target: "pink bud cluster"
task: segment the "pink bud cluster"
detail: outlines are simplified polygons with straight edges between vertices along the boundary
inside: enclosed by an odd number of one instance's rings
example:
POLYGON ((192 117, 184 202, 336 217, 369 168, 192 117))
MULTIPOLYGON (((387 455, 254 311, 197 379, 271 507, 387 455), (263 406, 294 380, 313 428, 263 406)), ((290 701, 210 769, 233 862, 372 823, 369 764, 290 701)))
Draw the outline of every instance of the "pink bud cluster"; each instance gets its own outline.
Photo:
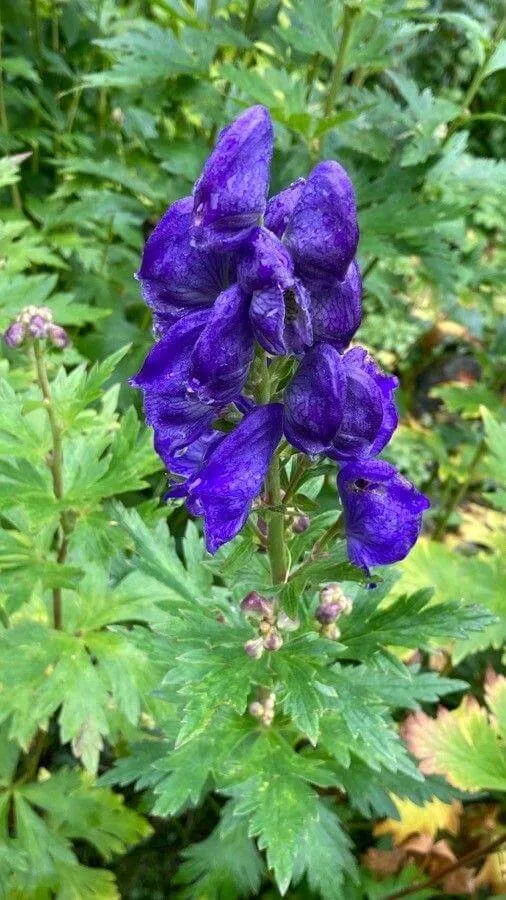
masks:
POLYGON ((283 646, 283 638, 280 632, 287 632, 295 630, 299 627, 300 623, 297 619, 291 619, 284 611, 277 612, 273 601, 259 594, 255 591, 251 591, 241 602, 241 610, 246 617, 257 624, 259 636, 246 642, 244 648, 247 654, 255 659, 259 659, 265 651, 277 651, 283 646))
POLYGON ((47 307, 38 307, 31 305, 24 308, 12 323, 8 327, 4 333, 4 342, 11 348, 16 349, 22 346, 25 339, 38 340, 49 340, 57 349, 64 349, 69 343, 68 335, 62 327, 54 323, 51 310, 47 307))

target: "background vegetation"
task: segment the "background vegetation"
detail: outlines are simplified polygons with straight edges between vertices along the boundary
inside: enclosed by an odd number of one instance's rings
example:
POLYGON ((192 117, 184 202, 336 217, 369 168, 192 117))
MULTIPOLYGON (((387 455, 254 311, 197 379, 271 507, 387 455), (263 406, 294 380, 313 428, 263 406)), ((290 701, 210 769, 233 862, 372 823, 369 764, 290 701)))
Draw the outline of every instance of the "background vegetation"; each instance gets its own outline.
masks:
MULTIPOLYGON (((506 629, 505 531, 506 422, 502 404, 506 373, 504 268, 506 96, 506 44, 501 0, 353 0, 211 1, 146 0, 2 0, 0 39, 0 327, 5 328, 26 305, 46 305, 72 338, 64 351, 48 348, 36 360, 29 349, 5 349, 0 368, 0 897, 48 899, 274 896, 372 898, 506 894, 503 811, 506 786, 506 682, 501 655, 506 629), (347 584, 355 606, 341 637, 358 668, 341 667, 332 729, 310 690, 324 661, 296 640, 276 676, 281 684, 281 729, 255 731, 245 711, 255 677, 241 645, 252 633, 232 603, 262 584, 262 556, 248 533, 211 562, 182 506, 160 504, 166 481, 127 383, 152 341, 150 318, 133 277, 145 237, 169 204, 189 192, 220 126, 253 102, 268 105, 278 130, 272 191, 305 173, 321 157, 338 158, 354 178, 359 202, 365 316, 358 336, 401 381, 402 424, 388 452, 395 463, 433 500, 426 533, 405 563, 374 590, 347 584), (446 693, 444 713, 433 702, 446 693)), ((332 478, 310 482, 294 499, 293 514, 334 507, 332 478)), ((322 579, 343 579, 343 569, 319 569, 308 596, 322 579)))

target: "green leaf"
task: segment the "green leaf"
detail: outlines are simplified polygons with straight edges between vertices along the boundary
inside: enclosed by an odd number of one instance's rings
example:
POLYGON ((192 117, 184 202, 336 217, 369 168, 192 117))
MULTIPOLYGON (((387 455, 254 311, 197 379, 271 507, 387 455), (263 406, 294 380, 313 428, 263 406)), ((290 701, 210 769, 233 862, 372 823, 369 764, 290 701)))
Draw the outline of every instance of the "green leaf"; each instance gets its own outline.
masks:
POLYGON ((491 56, 484 70, 483 77, 487 77, 495 72, 506 68, 506 39, 501 40, 491 56))

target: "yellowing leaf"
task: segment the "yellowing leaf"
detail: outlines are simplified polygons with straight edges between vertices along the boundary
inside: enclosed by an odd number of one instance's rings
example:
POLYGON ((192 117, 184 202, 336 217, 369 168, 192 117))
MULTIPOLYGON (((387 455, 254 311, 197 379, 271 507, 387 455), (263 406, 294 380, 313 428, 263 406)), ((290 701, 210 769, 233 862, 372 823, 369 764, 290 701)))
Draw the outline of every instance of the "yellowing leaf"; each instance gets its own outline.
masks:
POLYGON ((411 835, 422 834, 435 838, 439 831, 445 831, 455 835, 459 832, 460 817, 462 813, 462 804, 458 801, 453 801, 450 805, 438 799, 434 799, 420 807, 411 801, 392 796, 392 800, 399 813, 399 820, 388 818, 374 827, 375 836, 386 834, 392 835, 395 844, 399 845, 411 835))
POLYGON ((425 774, 435 773, 444 775, 453 785, 464 790, 506 790, 506 750, 488 719, 486 711, 473 697, 467 696, 456 710, 450 712, 441 707, 435 720, 420 711, 408 717, 403 725, 403 735, 410 750, 420 761, 420 768, 425 774))

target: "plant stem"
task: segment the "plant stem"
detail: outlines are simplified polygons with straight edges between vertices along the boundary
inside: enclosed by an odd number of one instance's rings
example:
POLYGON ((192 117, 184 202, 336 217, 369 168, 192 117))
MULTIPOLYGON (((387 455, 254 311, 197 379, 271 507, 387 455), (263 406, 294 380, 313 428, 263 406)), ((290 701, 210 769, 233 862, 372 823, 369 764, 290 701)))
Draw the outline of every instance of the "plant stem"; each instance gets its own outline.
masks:
POLYGON ((386 896, 384 900, 397 900, 420 892, 437 884, 445 877, 465 865, 476 861, 498 850, 506 841, 506 833, 502 836, 486 846, 470 852, 464 855, 456 862, 446 867, 434 876, 426 881, 418 883, 402 890, 386 896))
POLYGON ((467 477, 457 490, 451 494, 433 535, 435 541, 441 540, 444 535, 449 520, 453 512, 459 505, 466 495, 473 480, 476 469, 487 449, 486 441, 483 437, 479 443, 471 460, 468 469, 467 477))
POLYGON ((302 572, 313 563, 316 558, 334 538, 342 535, 343 525, 342 514, 334 523, 328 527, 321 537, 314 544, 310 554, 307 558, 290 576, 289 580, 299 577, 302 572))
POLYGON ((347 51, 352 31, 353 22, 358 13, 358 8, 345 3, 343 11, 342 31, 336 59, 333 70, 330 83, 323 110, 324 117, 328 117, 334 108, 341 83, 343 74, 347 51))
MULTIPOLYGON (((36 340, 33 343, 33 351, 37 375, 37 380, 44 399, 44 404, 50 424, 53 445, 49 465, 53 482, 53 490, 55 498, 60 502, 63 497, 63 455, 62 432, 54 407, 45 361, 43 347, 40 341, 36 340)), ((58 542, 57 557, 57 563, 63 564, 67 555, 69 526, 65 513, 60 511, 60 534, 58 542)), ((54 587, 53 592, 53 617, 55 629, 62 629, 62 592, 61 587, 54 587)))
POLYGON ((31 20, 31 26, 33 37, 35 52, 36 57, 40 59, 41 51, 41 40, 40 21, 38 5, 38 0, 30 0, 31 20))
MULTIPOLYGON (((287 571, 287 557, 284 528, 284 513, 281 507, 282 501, 281 490, 279 448, 273 456, 265 482, 265 486, 267 497, 267 504, 275 509, 269 511, 267 530, 267 547, 273 584, 283 583, 286 579, 287 571)), ((270 401, 271 388, 269 371, 267 363, 267 356, 263 352, 262 361, 263 365, 258 387, 258 401, 264 405, 270 401)))
POLYGON ((283 498, 283 505, 286 507, 297 491, 302 481, 307 470, 310 466, 310 462, 306 456, 302 455, 299 460, 294 473, 289 483, 283 498))
POLYGON ((248 3, 245 15, 243 28, 245 36, 249 37, 250 32, 255 10, 256 0, 248 0, 248 3))
MULTIPOLYGON (((5 135, 9 135, 9 126, 5 99, 3 73, 2 58, 2 23, 0 17, 0 126, 5 135)), ((18 185, 14 183, 10 187, 13 205, 18 211, 22 211, 22 203, 18 185)))
POLYGON ((506 31, 506 16, 504 16, 497 28, 493 38, 481 64, 476 71, 463 100, 461 109, 461 113, 453 122, 449 128, 445 141, 445 143, 468 117, 468 111, 470 106, 479 90, 484 79, 487 68, 491 58, 496 50, 506 31))

